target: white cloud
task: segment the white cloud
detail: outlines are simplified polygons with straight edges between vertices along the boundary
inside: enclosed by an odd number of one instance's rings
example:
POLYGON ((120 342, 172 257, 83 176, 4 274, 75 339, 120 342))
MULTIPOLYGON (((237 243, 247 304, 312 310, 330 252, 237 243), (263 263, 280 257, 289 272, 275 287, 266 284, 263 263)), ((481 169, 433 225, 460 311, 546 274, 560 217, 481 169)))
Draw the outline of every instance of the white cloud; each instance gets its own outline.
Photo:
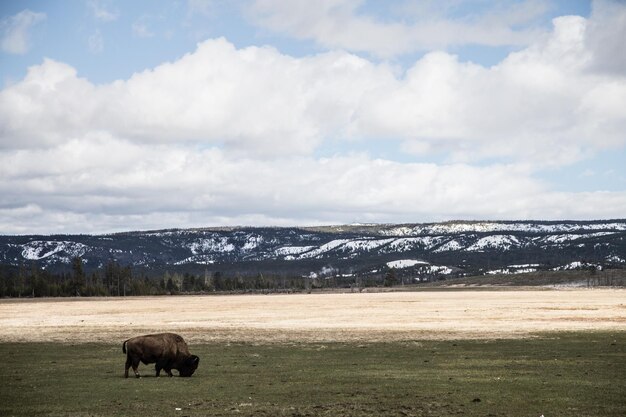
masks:
POLYGON ((554 20, 554 31, 542 40, 519 52, 511 54, 499 64, 489 68, 458 61, 454 56, 441 52, 430 53, 416 63, 401 80, 384 90, 372 90, 352 122, 357 136, 388 136, 404 138, 408 141, 429 142, 436 148, 449 150, 453 160, 471 160, 494 157, 504 157, 527 161, 542 166, 567 164, 599 150, 626 145, 626 79, 620 76, 609 77, 592 72, 594 55, 586 47, 586 30, 588 22, 581 17, 562 17, 554 20))
POLYGON ((92 12, 94 17, 98 20, 105 22, 109 22, 117 20, 119 16, 119 11, 116 10, 114 11, 109 10, 101 1, 92 0, 87 3, 92 12))
POLYGON ((453 8, 451 2, 431 3, 409 3, 401 7, 402 16, 392 21, 382 21, 359 11, 364 0, 328 0, 311 2, 307 0, 255 0, 248 6, 247 13, 251 21, 267 29, 303 39, 309 39, 324 47, 345 49, 350 51, 367 52, 379 57, 387 58, 412 52, 444 48, 458 45, 477 44, 493 46, 512 45, 519 46, 529 44, 543 32, 533 26, 532 21, 546 12, 547 6, 542 1, 526 1, 487 13, 470 15, 454 18, 449 17, 445 14, 453 8), (407 22, 407 17, 411 17, 412 22, 407 22))
POLYGON ((428 152, 444 153, 449 161, 472 162, 493 158, 505 158, 542 167, 569 164, 595 152, 626 145, 626 77, 594 72, 595 55, 587 47, 587 27, 601 24, 578 17, 555 18, 553 32, 527 48, 511 54, 499 64, 489 68, 461 61, 444 51, 428 53, 403 74, 383 63, 375 63, 344 52, 330 52, 297 59, 269 47, 237 49, 223 38, 201 42, 196 51, 177 60, 134 75, 129 80, 98 86, 78 77, 71 66, 50 60, 29 69, 26 79, 0 92, 0 147, 49 145, 98 130, 146 143, 190 142, 222 146, 245 155, 308 155, 321 147, 326 140, 351 140, 388 138, 403 142, 402 149, 422 155, 428 152))
POLYGON ((23 81, 0 92, 0 119, 7 128, 1 133, 3 146, 34 146, 54 143, 92 130, 102 130, 148 142, 195 141, 226 146, 247 153, 265 154, 286 153, 310 153, 325 135, 342 128, 358 104, 359 92, 376 85, 390 75, 389 70, 345 53, 333 53, 302 59, 282 55, 272 48, 249 48, 237 50, 222 38, 201 43, 196 52, 185 56, 176 62, 163 64, 151 71, 136 74, 128 80, 97 87, 76 75, 76 71, 68 65, 50 60, 31 68, 23 81), (23 139, 18 143, 9 139, 17 137, 23 139))
POLYGON ((102 52, 104 48, 104 40, 102 34, 98 28, 94 33, 88 37, 88 41, 87 42, 89 51, 93 54, 98 54, 102 52))
POLYGON ((199 14, 208 17, 210 17, 214 15, 215 4, 215 0, 188 0, 187 3, 188 14, 191 15, 199 14))
POLYGON ((592 18, 588 27, 587 47, 592 53, 594 57, 594 61, 593 65, 594 69, 620 75, 626 74, 626 42, 623 41, 626 39, 626 8, 623 3, 605 0, 596 0, 593 4, 592 18))
POLYGON ((318 159, 308 157, 282 158, 270 161, 235 157, 215 148, 202 150, 176 144, 145 146, 102 134, 96 134, 47 150, 20 150, 5 152, 0 156, 0 229, 5 233, 36 232, 100 232, 132 228, 141 229, 169 226, 190 226, 230 224, 311 224, 362 221, 396 222, 466 218, 543 218, 547 219, 572 218, 618 217, 626 206, 626 193, 559 193, 532 179, 525 168, 512 165, 494 165, 480 168, 467 165, 406 164, 355 155, 318 159))
POLYGON ((0 23, 0 29, 2 32, 1 47, 4 52, 14 54, 26 54, 30 48, 29 31, 33 26, 46 19, 46 14, 34 12, 26 9, 13 16, 3 19, 0 23))
POLYGON ((144 23, 140 21, 137 21, 132 24, 132 31, 134 35, 139 37, 142 38, 150 38, 155 36, 155 34, 148 28, 147 24, 144 23))
POLYGON ((471 218, 587 218, 622 217, 626 209, 626 192, 563 193, 536 179, 537 171, 546 167, 564 165, 600 150, 626 147, 626 77, 607 65, 607 57, 590 48, 597 27, 607 34, 619 33, 618 21, 597 10, 590 19, 569 16, 555 19, 553 31, 490 68, 463 62, 445 52, 428 53, 404 73, 391 66, 336 51, 296 59, 269 47, 236 48, 224 39, 207 40, 182 58, 109 84, 96 85, 78 76, 74 67, 49 59, 29 69, 26 78, 0 91, 0 232, 11 233, 56 231, 79 232, 222 224, 306 224, 361 221, 397 222, 471 218), (339 154, 326 158, 314 157, 328 142, 364 140, 389 140, 403 151, 425 156, 432 152, 447 157, 447 164, 400 163, 362 154, 339 154))

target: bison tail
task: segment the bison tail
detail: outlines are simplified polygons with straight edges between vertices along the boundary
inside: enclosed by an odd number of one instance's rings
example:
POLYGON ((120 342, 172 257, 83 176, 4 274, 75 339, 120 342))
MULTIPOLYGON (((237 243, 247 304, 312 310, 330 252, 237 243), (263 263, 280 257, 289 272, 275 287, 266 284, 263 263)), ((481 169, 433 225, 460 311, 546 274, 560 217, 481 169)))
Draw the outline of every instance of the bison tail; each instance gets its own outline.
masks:
POLYGON ((123 353, 126 353, 126 345, 127 341, 124 341, 123 344, 122 349, 123 353))

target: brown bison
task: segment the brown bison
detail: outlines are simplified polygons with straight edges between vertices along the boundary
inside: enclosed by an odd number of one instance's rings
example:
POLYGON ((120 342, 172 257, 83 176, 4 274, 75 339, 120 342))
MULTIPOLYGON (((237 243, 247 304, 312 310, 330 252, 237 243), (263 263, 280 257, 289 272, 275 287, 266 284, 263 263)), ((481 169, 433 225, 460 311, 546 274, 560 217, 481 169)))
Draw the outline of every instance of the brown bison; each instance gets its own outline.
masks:
POLYGON ((168 376, 172 377, 171 369, 177 369, 180 377, 191 377, 199 365, 199 357, 195 355, 190 354, 187 344, 181 336, 173 333, 162 333, 135 337, 127 340, 123 344, 122 352, 127 354, 125 366, 125 377, 128 378, 128 370, 132 366, 135 376, 139 378, 138 366, 141 361, 145 364, 155 363, 156 376, 160 376, 160 372, 163 368, 167 372, 168 376))

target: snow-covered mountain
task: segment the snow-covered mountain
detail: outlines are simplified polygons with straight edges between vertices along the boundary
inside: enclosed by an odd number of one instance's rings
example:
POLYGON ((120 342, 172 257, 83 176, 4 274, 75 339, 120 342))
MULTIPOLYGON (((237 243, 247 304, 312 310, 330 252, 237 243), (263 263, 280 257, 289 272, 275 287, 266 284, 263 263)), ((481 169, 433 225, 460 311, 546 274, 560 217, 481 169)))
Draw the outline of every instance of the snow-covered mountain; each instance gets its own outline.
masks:
POLYGON ((103 235, 21 236, 0 236, 0 264, 27 265, 35 263, 41 267, 57 270, 67 268, 73 257, 80 257, 87 268, 100 268, 110 261, 151 271, 176 270, 236 270, 246 274, 261 271, 287 271, 291 273, 311 272, 322 268, 352 272, 377 270, 381 268, 410 268, 430 274, 503 273, 557 268, 577 262, 583 265, 622 264, 626 258, 626 220, 605 221, 575 221, 551 222, 529 221, 451 222, 427 224, 383 225, 350 225, 304 228, 213 228, 133 232, 103 235))

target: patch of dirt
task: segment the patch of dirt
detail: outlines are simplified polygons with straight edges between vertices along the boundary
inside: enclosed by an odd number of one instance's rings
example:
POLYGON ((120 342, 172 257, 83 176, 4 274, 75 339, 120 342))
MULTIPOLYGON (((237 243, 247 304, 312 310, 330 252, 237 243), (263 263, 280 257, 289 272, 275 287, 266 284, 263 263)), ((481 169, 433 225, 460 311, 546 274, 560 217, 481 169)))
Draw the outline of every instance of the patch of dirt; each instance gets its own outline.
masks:
POLYGON ((612 330, 626 331, 626 313, 623 302, 626 297, 626 289, 575 289, 559 291, 447 291, 326 294, 192 296, 107 298, 0 300, 0 342, 19 341, 23 342, 48 341, 67 343, 101 342, 117 344, 134 335, 166 331, 178 332, 191 342, 249 342, 268 343, 354 341, 372 342, 429 339, 484 339, 525 337, 541 332, 561 331, 612 330))

